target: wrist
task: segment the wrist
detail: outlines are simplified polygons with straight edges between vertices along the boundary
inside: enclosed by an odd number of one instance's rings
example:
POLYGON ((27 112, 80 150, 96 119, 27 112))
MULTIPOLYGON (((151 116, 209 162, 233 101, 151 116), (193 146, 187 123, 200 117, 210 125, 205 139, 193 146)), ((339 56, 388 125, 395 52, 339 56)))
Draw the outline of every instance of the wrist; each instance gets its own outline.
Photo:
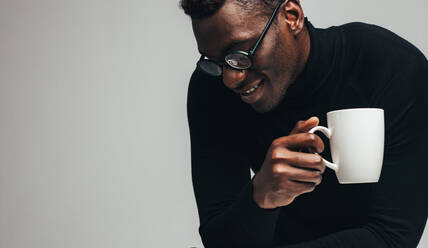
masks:
POLYGON ((257 184, 254 179, 253 182, 253 196, 252 194, 253 199, 257 206, 263 209, 273 209, 278 207, 271 203, 270 199, 272 197, 268 197, 268 194, 260 190, 260 186, 259 188, 257 184))

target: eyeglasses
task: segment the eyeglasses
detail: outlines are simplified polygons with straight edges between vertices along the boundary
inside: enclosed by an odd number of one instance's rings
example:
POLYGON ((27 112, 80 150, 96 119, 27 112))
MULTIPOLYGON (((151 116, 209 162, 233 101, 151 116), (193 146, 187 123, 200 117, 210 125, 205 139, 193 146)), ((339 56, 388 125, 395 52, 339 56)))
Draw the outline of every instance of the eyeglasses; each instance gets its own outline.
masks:
POLYGON ((280 7, 285 0, 280 0, 262 33, 253 47, 249 52, 247 52, 240 50, 233 51, 229 53, 224 57, 224 61, 219 62, 209 59, 202 55, 197 63, 197 67, 201 69, 204 72, 212 76, 218 76, 222 75, 224 66, 227 66, 233 69, 238 70, 245 70, 249 69, 252 65, 252 59, 257 49, 265 36, 273 21, 280 7))

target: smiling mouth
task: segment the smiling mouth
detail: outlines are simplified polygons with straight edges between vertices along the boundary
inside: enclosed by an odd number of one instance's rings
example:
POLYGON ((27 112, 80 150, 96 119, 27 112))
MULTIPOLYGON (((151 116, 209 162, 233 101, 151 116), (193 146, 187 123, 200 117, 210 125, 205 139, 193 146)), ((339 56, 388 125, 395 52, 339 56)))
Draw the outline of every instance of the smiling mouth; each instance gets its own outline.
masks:
POLYGON ((242 93, 240 94, 243 96, 248 96, 255 92, 257 88, 258 88, 264 84, 264 80, 260 81, 257 85, 242 93))

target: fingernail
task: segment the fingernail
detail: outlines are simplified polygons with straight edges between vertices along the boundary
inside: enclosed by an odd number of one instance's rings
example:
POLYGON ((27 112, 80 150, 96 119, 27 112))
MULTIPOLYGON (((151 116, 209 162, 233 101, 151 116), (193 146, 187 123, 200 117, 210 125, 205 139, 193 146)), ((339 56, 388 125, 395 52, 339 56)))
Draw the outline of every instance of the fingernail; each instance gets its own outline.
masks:
POLYGON ((314 117, 311 117, 307 120, 310 121, 312 121, 310 122, 317 120, 315 118, 317 117, 312 116, 314 117))

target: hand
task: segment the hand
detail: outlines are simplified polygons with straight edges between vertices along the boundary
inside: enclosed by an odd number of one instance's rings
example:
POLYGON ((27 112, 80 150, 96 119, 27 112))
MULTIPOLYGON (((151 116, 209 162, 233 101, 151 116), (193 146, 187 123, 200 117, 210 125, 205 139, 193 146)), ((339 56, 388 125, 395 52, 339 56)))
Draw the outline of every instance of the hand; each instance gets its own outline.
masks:
POLYGON ((320 155, 309 153, 297 152, 298 149, 308 148, 311 151, 315 151, 321 153, 324 149, 324 144, 320 137, 314 134, 306 133, 312 128, 318 125, 319 121, 317 117, 313 117, 305 121, 299 121, 295 126, 288 136, 278 138, 273 141, 267 153, 261 169, 256 175, 253 181, 254 191, 253 198, 259 207, 269 209, 288 205, 293 202, 296 197, 305 193, 312 192, 321 182, 323 173, 325 169, 325 165, 320 155))

